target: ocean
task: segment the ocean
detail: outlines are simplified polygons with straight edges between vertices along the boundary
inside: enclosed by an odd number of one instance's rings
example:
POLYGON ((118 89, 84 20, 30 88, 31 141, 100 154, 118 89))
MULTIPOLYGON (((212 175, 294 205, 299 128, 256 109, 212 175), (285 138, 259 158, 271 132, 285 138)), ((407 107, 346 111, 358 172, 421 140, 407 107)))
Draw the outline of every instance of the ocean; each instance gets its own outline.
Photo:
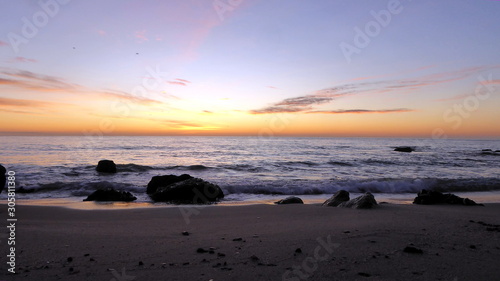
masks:
MULTIPOLYGON (((270 202, 291 195, 298 195, 311 202, 321 202, 338 190, 344 189, 354 194, 372 192, 379 199, 409 203, 420 189, 429 189, 465 195, 481 202, 500 202, 500 151, 500 140, 456 140, 365 138, 245 137, 209 137, 179 136, 166 137, 120 136, 95 137, 62 136, 1 136, 0 164, 16 174, 16 187, 25 191, 16 193, 16 199, 27 204, 63 202, 80 202, 96 189, 108 187, 131 192, 139 199, 127 206, 141 206, 154 205, 145 192, 147 184, 153 176, 189 174, 217 184, 222 188, 226 196, 222 204, 251 204, 257 202, 270 202), (95 167, 100 159, 113 160, 117 165, 118 173, 109 175, 96 172, 95 167), (397 146, 410 146, 416 151, 409 153, 393 151, 397 146)), ((100 205, 90 202, 86 202, 91 207, 100 205)), ((0 196, 2 200, 7 197, 4 191, 0 196)))

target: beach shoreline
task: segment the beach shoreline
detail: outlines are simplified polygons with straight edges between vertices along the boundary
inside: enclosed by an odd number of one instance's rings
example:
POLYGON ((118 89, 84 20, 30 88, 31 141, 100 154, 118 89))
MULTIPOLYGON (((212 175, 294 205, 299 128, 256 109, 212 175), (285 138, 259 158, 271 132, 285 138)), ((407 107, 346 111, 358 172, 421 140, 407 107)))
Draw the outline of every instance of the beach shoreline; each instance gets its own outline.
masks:
MULTIPOLYGON (((83 201, 87 196, 79 196, 81 197, 61 198, 21 199, 17 198, 17 204, 33 206, 58 206, 72 209, 87 210, 131 209, 154 208, 175 208, 180 206, 163 202, 157 202, 140 200, 131 202, 107 202, 83 201)), ((264 204, 271 205, 284 198, 288 195, 257 195, 247 196, 250 198, 245 200, 230 198, 234 195, 230 194, 224 199, 212 206, 247 206, 264 204)), ((500 203, 500 191, 484 191, 482 192, 454 192, 452 193, 463 198, 468 198, 478 203, 484 203, 488 204, 495 203, 500 203)), ((403 204, 405 205, 412 204, 416 194, 410 193, 400 194, 374 193, 375 199, 379 202, 384 202, 394 204, 403 204)), ((332 196, 325 194, 319 194, 317 195, 296 195, 303 200, 305 204, 320 205, 332 196)), ((351 193, 352 199, 363 194, 361 193, 351 193)), ((236 198, 241 198, 241 195, 236 195, 236 198)))
MULTIPOLYGON (((293 205, 271 205, 267 204, 223 207, 183 206, 168 208, 147 208, 104 210, 79 210, 61 207, 17 205, 15 234, 16 266, 17 274, 13 275, 4 267, 0 278, 11 280, 222 280, 492 280, 500 278, 497 262, 500 257, 500 203, 475 206, 381 204, 372 210, 359 210, 319 206, 315 204, 293 205), (404 252, 407 246, 423 252, 404 252)), ((7 243, 2 243, 2 264, 6 264, 9 249, 7 243)), ((7 224, 7 205, 1 204, 0 215, 7 224)), ((5 241, 8 236, 4 233, 0 240, 5 241)))

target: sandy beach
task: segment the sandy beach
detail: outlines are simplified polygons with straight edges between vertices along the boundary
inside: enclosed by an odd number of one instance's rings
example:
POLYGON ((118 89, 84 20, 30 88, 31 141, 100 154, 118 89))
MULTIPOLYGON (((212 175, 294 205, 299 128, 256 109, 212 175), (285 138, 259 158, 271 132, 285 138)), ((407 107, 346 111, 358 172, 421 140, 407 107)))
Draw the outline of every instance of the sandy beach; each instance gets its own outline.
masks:
MULTIPOLYGON (((382 204, 370 211, 307 205, 269 205, 149 208, 126 210, 77 210, 59 207, 18 206, 15 234, 15 261, 16 275, 9 273, 6 267, 8 230, 1 235, 2 265, 0 280, 225 280, 498 280, 500 276, 498 262, 500 255, 500 204, 487 204, 483 207, 382 204)), ((1 205, 2 220, 6 223, 6 205, 1 205)))

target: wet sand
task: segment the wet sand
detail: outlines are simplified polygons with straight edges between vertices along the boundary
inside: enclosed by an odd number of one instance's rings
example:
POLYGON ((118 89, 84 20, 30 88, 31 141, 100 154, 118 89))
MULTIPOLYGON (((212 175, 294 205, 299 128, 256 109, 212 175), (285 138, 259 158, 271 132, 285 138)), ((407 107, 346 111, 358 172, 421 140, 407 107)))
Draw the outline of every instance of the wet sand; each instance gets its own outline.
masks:
MULTIPOLYGON (((484 207, 454 206, 433 206, 382 204, 370 211, 306 205, 271 205, 184 207, 107 210, 78 210, 60 207, 17 205, 15 275, 9 273, 7 263, 9 230, 5 226, 0 238, 2 270, 0 280, 184 280, 426 280, 500 280, 500 204, 488 204, 484 207)), ((0 208, 0 216, 7 227, 7 207, 4 203, 0 208)))

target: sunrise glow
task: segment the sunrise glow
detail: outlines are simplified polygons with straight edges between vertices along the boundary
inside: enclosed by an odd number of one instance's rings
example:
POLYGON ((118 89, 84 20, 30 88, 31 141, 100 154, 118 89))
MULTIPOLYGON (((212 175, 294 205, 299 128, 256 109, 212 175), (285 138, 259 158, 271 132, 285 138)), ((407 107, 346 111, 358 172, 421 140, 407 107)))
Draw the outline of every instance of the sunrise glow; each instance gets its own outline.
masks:
POLYGON ((427 137, 500 137, 500 61, 498 29, 498 1, 469 2, 439 1, 372 1, 363 3, 340 1, 235 1, 221 6, 211 1, 154 1, 154 5, 140 1, 50 1, 9 3, 9 12, 2 15, 0 33, 0 135, 219 135, 427 137))

